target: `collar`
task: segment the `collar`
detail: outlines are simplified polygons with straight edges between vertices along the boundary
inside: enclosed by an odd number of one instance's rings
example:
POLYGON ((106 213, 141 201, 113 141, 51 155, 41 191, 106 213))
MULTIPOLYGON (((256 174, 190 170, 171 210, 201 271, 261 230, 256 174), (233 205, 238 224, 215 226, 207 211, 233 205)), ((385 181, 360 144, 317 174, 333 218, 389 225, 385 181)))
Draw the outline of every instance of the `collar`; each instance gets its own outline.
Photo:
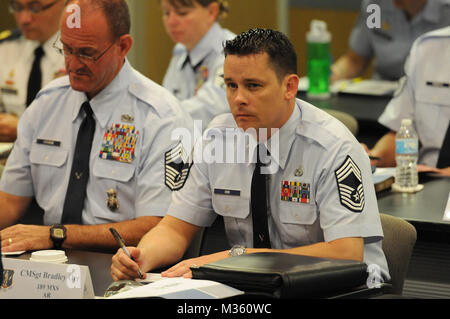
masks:
POLYGON ((413 19, 413 23, 414 22, 422 20, 428 21, 434 23, 438 23, 441 15, 440 11, 442 5, 440 1, 432 0, 428 0, 425 5, 425 6, 421 12, 413 19))
MULTIPOLYGON (((285 168, 288 156, 296 135, 296 130, 301 119, 301 110, 297 99, 292 114, 288 120, 276 133, 272 135, 269 141, 264 142, 264 145, 271 155, 271 159, 275 161, 282 170, 285 168), (278 150, 274 149, 274 145, 278 150)), ((249 143, 248 146, 251 150, 251 154, 253 161, 249 161, 248 165, 256 161, 256 148, 257 144, 255 140, 253 143, 249 143)))
MULTIPOLYGON (((133 69, 126 58, 125 62, 120 71, 107 87, 106 87, 93 98, 89 102, 97 120, 101 127, 105 128, 113 113, 112 109, 117 101, 117 95, 122 93, 132 82, 131 76, 133 73, 133 69)), ((75 92, 79 97, 79 103, 73 107, 72 120, 73 122, 79 115, 82 103, 88 100, 86 94, 83 92, 75 92)))
POLYGON ((178 68, 181 70, 186 62, 186 59, 189 57, 191 65, 194 67, 201 63, 212 51, 216 51, 218 54, 222 49, 223 45, 221 41, 222 37, 217 35, 222 31, 220 26, 216 21, 213 25, 197 44, 190 53, 183 44, 182 46, 183 52, 179 60, 178 68))

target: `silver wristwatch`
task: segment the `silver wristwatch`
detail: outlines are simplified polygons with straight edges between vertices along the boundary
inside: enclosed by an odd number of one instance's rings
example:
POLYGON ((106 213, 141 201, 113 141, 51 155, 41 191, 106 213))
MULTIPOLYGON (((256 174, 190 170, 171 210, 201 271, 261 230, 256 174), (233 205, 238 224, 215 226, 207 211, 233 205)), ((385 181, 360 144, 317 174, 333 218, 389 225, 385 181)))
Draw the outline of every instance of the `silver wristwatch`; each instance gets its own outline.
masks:
POLYGON ((246 250, 245 246, 239 245, 234 245, 230 250, 229 252, 229 256, 239 256, 245 254, 246 250))

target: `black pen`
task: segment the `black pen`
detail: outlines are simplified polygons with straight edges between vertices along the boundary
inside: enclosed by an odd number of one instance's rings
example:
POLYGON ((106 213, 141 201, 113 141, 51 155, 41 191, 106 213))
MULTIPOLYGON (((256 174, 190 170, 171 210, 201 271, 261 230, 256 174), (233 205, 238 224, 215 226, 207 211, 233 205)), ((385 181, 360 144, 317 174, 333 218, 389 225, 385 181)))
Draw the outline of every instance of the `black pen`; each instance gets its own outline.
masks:
POLYGON ((372 160, 381 160, 381 158, 379 157, 373 156, 369 156, 369 159, 372 160))
MULTIPOLYGON (((123 239, 120 235, 117 230, 112 227, 108 228, 124 252, 130 259, 134 261, 134 258, 132 258, 129 252, 126 247, 123 239)), ((138 273, 141 279, 144 277, 139 267, 138 269, 138 273)))

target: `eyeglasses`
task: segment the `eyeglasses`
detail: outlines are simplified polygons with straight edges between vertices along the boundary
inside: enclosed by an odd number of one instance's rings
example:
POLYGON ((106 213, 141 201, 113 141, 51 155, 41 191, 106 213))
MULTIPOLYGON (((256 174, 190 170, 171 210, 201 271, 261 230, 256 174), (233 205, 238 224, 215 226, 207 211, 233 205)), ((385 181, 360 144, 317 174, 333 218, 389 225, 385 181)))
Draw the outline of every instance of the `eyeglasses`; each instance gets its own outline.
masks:
POLYGON ((33 1, 27 4, 28 5, 23 5, 15 1, 10 1, 9 10, 12 13, 20 13, 24 10, 27 10, 34 14, 38 14, 50 8, 58 2, 61 0, 57 0, 49 4, 45 5, 37 1, 33 1))
POLYGON ((91 54, 87 52, 83 52, 83 50, 93 50, 89 48, 84 49, 80 49, 76 53, 74 49, 68 47, 62 43, 59 36, 58 36, 54 43, 53 42, 53 47, 59 54, 63 55, 67 58, 71 58, 74 54, 76 56, 78 60, 85 64, 94 64, 103 57, 106 53, 114 44, 113 42, 107 49, 105 49, 101 54, 97 55, 96 53, 91 54))

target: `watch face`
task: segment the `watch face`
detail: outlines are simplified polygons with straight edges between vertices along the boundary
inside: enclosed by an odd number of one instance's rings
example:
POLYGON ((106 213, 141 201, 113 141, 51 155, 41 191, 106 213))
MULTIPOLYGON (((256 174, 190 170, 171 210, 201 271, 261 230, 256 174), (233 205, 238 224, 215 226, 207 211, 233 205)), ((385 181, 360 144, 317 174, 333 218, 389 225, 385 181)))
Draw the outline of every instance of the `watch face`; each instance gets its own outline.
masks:
POLYGON ((64 238, 64 230, 59 228, 54 228, 53 231, 53 237, 58 238, 64 238))

